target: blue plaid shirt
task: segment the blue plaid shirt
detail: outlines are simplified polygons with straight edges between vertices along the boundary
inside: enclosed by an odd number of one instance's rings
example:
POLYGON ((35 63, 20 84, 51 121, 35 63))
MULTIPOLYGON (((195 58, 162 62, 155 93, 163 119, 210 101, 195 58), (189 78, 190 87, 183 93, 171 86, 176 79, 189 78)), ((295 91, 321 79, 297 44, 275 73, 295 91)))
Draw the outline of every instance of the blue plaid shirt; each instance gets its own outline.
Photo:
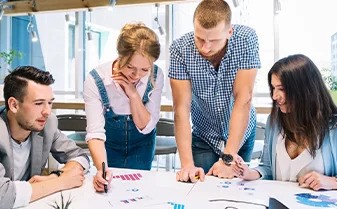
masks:
MULTIPOLYGON (((216 153, 221 154, 220 146, 222 141, 226 141, 228 137, 229 125, 230 118, 234 102, 233 91, 233 85, 238 69, 256 69, 261 67, 259 56, 259 48, 257 35, 254 30, 246 26, 238 25, 233 25, 233 33, 228 43, 227 51, 220 64, 218 72, 210 62, 202 57, 195 46, 193 31, 174 41, 170 47, 170 57, 169 76, 171 79, 184 80, 190 80, 192 88, 192 102, 191 106, 192 130, 193 134, 205 140, 213 149, 216 153)), ((248 126, 241 144, 242 145, 249 136, 256 123, 256 116, 255 109, 252 105, 250 113, 250 117, 248 126)))

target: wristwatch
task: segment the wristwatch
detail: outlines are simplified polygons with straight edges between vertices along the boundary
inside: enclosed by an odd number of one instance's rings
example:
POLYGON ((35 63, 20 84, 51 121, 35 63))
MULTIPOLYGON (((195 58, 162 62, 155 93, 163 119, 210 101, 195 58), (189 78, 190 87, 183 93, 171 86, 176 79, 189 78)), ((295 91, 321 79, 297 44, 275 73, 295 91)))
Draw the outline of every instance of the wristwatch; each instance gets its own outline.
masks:
POLYGON ((222 158, 222 162, 223 161, 225 165, 230 166, 233 161, 233 156, 230 154, 226 154, 222 152, 221 151, 220 158, 221 160, 222 158))
POLYGON ((61 170, 55 170, 49 173, 51 174, 49 175, 54 174, 58 176, 58 177, 64 172, 61 170))

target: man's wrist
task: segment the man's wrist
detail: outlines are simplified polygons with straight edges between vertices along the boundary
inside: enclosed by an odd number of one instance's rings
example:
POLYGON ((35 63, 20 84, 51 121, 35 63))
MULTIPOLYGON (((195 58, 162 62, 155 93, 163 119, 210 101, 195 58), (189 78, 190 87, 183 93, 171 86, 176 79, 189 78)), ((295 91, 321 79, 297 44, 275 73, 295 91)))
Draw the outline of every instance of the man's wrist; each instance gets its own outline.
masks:
POLYGON ((234 159, 233 155, 222 152, 220 154, 220 158, 224 163, 225 165, 230 166, 232 163, 234 159))
POLYGON ((55 170, 51 172, 50 173, 51 176, 53 174, 59 177, 59 175, 60 177, 63 172, 62 170, 55 170))

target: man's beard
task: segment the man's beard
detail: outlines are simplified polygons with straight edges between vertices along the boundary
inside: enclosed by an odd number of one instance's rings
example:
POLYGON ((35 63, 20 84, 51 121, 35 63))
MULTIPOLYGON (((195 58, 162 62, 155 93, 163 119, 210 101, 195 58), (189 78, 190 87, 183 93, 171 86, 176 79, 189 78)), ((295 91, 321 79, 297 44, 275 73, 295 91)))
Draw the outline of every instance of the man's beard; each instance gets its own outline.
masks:
POLYGON ((212 62, 212 61, 220 59, 221 61, 221 59, 224 55, 227 49, 227 42, 224 47, 217 52, 212 55, 208 56, 205 56, 203 55, 204 58, 212 62))
POLYGON ((24 130, 29 131, 40 132, 40 131, 44 129, 42 128, 40 129, 36 128, 32 125, 27 124, 23 122, 18 121, 18 125, 24 130))

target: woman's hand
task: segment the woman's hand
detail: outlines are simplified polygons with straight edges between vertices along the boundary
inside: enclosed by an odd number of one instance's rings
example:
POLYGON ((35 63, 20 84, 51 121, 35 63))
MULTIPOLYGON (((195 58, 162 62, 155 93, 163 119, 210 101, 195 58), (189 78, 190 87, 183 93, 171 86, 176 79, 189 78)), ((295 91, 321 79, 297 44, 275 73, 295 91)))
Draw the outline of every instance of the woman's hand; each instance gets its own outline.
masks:
POLYGON ((106 179, 105 179, 101 176, 103 176, 102 170, 98 170, 96 174, 93 179, 93 183, 94 187, 97 192, 104 192, 104 185, 106 185, 108 189, 110 188, 110 184, 112 179, 112 171, 109 169, 107 169, 106 172, 106 179))
POLYGON ((298 178, 299 186, 302 187, 306 187, 312 189, 316 191, 322 189, 328 190, 337 189, 337 184, 336 177, 334 177, 326 176, 315 171, 312 171, 298 178))
POLYGON ((126 95, 130 98, 134 97, 134 96, 138 95, 138 93, 136 89, 135 84, 128 80, 128 78, 123 74, 119 72, 120 73, 113 74, 112 76, 113 80, 119 84, 124 91, 126 95))
POLYGON ((243 179, 249 179, 250 169, 247 164, 244 163, 243 159, 239 156, 238 155, 233 165, 232 164, 232 168, 236 177, 243 179))

